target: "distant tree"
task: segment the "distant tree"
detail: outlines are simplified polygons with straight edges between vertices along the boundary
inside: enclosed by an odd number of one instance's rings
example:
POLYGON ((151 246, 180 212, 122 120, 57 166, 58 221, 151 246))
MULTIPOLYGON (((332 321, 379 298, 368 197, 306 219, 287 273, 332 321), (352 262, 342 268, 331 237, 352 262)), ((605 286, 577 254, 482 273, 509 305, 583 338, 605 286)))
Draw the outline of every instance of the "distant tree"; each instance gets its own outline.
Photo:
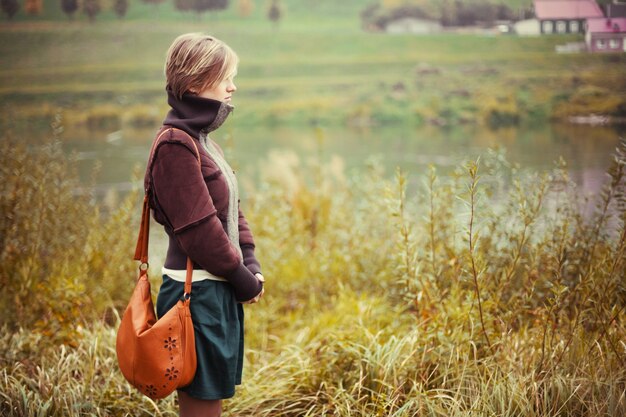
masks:
POLYGON ((444 26, 453 26, 456 22, 457 18, 456 11, 456 5, 453 1, 449 0, 442 0, 440 7, 440 23, 444 26))
POLYGON ((281 18, 282 13, 280 5, 278 1, 279 0, 272 0, 268 10, 268 19, 273 22, 274 25, 277 26, 281 18))
POLYGON ((432 19, 431 14, 425 10, 422 6, 407 3, 403 3, 399 6, 388 9, 377 3, 374 3, 364 9, 360 14, 364 28, 368 30, 384 30, 388 23, 394 20, 402 18, 409 17, 420 19, 432 19))
POLYGON ((63 12, 67 15, 69 19, 72 19, 74 14, 78 9, 78 0, 61 0, 61 5, 63 12))
POLYGON ((469 6, 460 0, 456 0, 455 3, 456 10, 457 10, 455 26, 469 26, 474 24, 476 19, 476 15, 473 9, 473 5, 469 6))
POLYGON ((166 0, 141 0, 145 3, 155 5, 153 6, 157 7, 166 0))
POLYGON ((206 11, 217 11, 227 9, 229 1, 227 0, 191 0, 193 10, 200 14, 206 11))
POLYGON ((83 3, 83 11, 88 17, 89 19, 92 24, 95 20, 96 16, 100 13, 101 9, 101 7, 100 0, 84 0, 83 3))
POLYGON ((180 11, 188 11, 193 10, 193 0, 174 0, 174 4, 176 9, 180 11))
POLYGON ((31 15, 37 15, 41 13, 43 9, 43 4, 42 0, 26 0, 25 5, 25 12, 31 15))
POLYGON ((362 22, 372 22, 375 18, 375 17, 379 12, 381 8, 379 4, 375 3, 372 3, 360 12, 360 15, 362 22))
POLYGON ((472 24, 476 24, 480 23, 489 26, 493 25, 496 19, 497 15, 497 6, 489 3, 483 2, 475 4, 473 10, 474 14, 473 19, 474 20, 472 24))
POLYGON ((250 16, 254 8, 254 3, 250 0, 239 0, 238 5, 238 11, 240 16, 242 17, 246 17, 250 16))
POLYGON ((360 15, 363 23, 363 27, 367 30, 384 30, 388 23, 394 20, 406 17, 410 17, 418 19, 438 19, 443 26, 471 26, 479 24, 489 26, 497 20, 515 20, 521 18, 522 11, 515 12, 502 0, 388 0, 378 0, 362 10, 360 15))
POLYGON ((456 19, 451 24, 455 26, 472 26, 477 24, 492 25, 496 19, 514 19, 514 12, 509 7, 504 4, 497 4, 490 2, 484 0, 470 3, 459 0, 455 0, 454 4, 456 11, 456 19))
POLYGON ((512 9, 508 6, 504 4, 500 4, 496 6, 496 15, 498 20, 516 20, 516 14, 513 9, 512 9))
POLYGON ((7 15, 7 19, 12 21, 12 19, 19 9, 19 4, 17 0, 1 0, 0 2, 0 6, 3 12, 7 15))
POLYGON ((114 10, 116 14, 119 18, 123 18, 126 14, 128 9, 128 0, 115 0, 114 6, 114 10))

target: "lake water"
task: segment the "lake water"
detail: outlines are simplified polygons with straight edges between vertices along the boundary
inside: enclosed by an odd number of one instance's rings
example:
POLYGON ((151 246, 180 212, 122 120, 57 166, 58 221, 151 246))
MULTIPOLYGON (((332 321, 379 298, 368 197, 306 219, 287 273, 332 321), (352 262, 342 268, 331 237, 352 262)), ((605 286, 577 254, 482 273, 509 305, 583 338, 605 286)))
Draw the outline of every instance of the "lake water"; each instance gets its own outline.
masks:
MULTIPOLYGON (((324 162, 341 159, 346 172, 364 168, 368 159, 374 155, 383 164, 388 175, 392 175, 398 165, 414 179, 425 173, 432 162, 443 172, 452 170, 464 161, 486 154, 488 148, 505 147, 508 160, 530 170, 549 170, 561 156, 567 161, 572 177, 585 192, 596 192, 606 180, 605 172, 610 163, 612 153, 622 138, 626 138, 626 126, 546 125, 492 130, 477 126, 465 126, 449 129, 427 126, 412 128, 377 127, 368 129, 268 127, 240 127, 230 121, 212 136, 226 151, 239 177, 247 181, 256 181, 265 166, 283 158, 297 159, 303 164, 312 159, 324 162)), ((83 129, 70 129, 62 133, 63 147, 69 153, 77 151, 79 174, 87 182, 96 163, 100 161, 102 168, 96 180, 99 193, 112 188, 120 190, 127 189, 131 183, 133 167, 144 165, 155 130, 90 131, 83 129)))

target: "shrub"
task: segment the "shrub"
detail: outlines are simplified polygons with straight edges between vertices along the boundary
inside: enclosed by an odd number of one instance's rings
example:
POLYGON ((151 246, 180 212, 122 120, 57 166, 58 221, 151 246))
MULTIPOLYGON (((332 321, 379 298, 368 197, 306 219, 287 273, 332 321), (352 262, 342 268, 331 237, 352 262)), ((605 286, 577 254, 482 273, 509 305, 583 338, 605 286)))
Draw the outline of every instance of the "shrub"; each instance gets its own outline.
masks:
POLYGON ((363 27, 378 30, 384 30, 388 23, 397 19, 411 17, 421 19, 430 19, 430 14, 420 6, 408 4, 391 8, 386 8, 376 2, 367 7, 361 12, 361 16, 363 27))
POLYGON ((87 15, 89 20, 91 23, 95 22, 96 17, 100 12, 102 8, 100 0, 83 0, 83 13, 87 15))
MULTIPOLYGON (((248 191, 245 212, 255 234, 258 255, 267 278, 266 293, 261 303, 246 308, 247 365, 244 385, 226 408, 233 415, 294 417, 299 416, 511 415, 538 416, 625 415, 626 370, 623 337, 626 312, 626 143, 619 144, 603 192, 591 199, 596 209, 587 214, 582 196, 561 162, 546 173, 527 173, 510 164, 502 152, 490 152, 480 160, 467 162, 447 177, 440 177, 435 166, 417 182, 398 171, 394 179, 388 179, 375 158, 355 174, 345 175, 341 159, 322 160, 323 131, 318 130, 318 155, 302 162, 294 154, 272 153, 264 165, 258 188, 248 191)), ((43 283, 70 289, 77 282, 84 286, 80 317, 92 317, 102 296, 114 305, 128 284, 120 275, 132 246, 124 236, 124 225, 138 214, 139 201, 131 201, 104 221, 85 224, 77 214, 97 210, 86 198, 69 207, 68 188, 41 185, 44 171, 53 185, 71 177, 56 163, 54 146, 37 156, 48 168, 24 167, 34 174, 12 176, 26 161, 23 151, 1 149, 12 157, 2 161, 3 177, 23 188, 3 184, 2 209, 17 220, 14 200, 34 208, 52 204, 51 213, 69 213, 71 221, 45 214, 42 221, 4 222, 2 233, 28 249, 28 242, 41 242, 35 255, 2 258, 2 284, 16 294, 14 287, 23 280, 4 280, 6 273, 18 275, 35 264, 43 283), (47 275, 49 271, 85 271, 93 280, 76 280, 69 274, 47 275), (71 230, 59 242, 55 220, 71 230), (52 267, 41 259, 52 259, 65 267, 52 267), (87 239, 82 239, 79 230, 90 230, 87 239), (16 227, 28 237, 22 238, 10 227, 16 227)), ((0 415, 26 415, 37 410, 52 415, 175 414, 174 398, 156 403, 143 399, 124 382, 115 366, 113 329, 98 320, 75 327, 75 348, 53 345, 40 332, 5 330, 0 338, 0 415)), ((52 304, 76 305, 75 293, 57 292, 58 301, 36 298, 23 307, 23 317, 34 317, 52 304)))
POLYGON ((78 10, 79 4, 78 5, 78 0, 62 0, 61 3, 61 7, 63 11, 68 17, 69 19, 73 19, 73 17, 74 13, 78 10))
POLYGON ((0 5, 1 10, 6 14, 8 20, 11 20, 18 11, 20 7, 19 2, 16 0, 1 0, 0 5))
POLYGON ((622 94, 604 88, 593 86, 583 86, 576 89, 568 98, 568 100, 561 100, 554 105, 552 116, 556 119, 560 119, 565 120, 571 117, 579 116, 600 115, 620 117, 626 116, 626 100, 622 94))
POLYGON ((129 125, 135 128, 140 128, 157 126, 161 120, 162 116, 158 109, 153 107, 137 105, 129 108, 124 113, 124 124, 129 125))
POLYGON ((105 129, 110 130, 119 130, 121 126, 120 111, 119 109, 113 106, 100 106, 90 109, 85 115, 85 123, 88 128, 97 130, 101 130, 105 129))
POLYGON ((100 208, 80 183, 72 161, 67 161, 59 142, 51 142, 30 150, 18 141, 6 137, 0 145, 0 175, 3 179, 0 191, 0 206, 3 214, 0 224, 0 282, 3 288, 0 298, 0 308, 5 312, 0 319, 0 324, 14 330, 18 327, 33 328, 58 341, 74 343, 77 326, 85 325, 102 316, 108 309, 121 307, 120 302, 132 289, 133 268, 128 259, 135 229, 127 227, 136 211, 131 210, 137 194, 132 192, 120 206, 112 209, 110 215, 103 215, 100 208))
POLYGON ((479 105, 481 118, 489 127, 494 128, 513 126, 519 124, 521 117, 520 110, 518 106, 517 101, 514 97, 503 97, 499 98, 483 97, 479 105))

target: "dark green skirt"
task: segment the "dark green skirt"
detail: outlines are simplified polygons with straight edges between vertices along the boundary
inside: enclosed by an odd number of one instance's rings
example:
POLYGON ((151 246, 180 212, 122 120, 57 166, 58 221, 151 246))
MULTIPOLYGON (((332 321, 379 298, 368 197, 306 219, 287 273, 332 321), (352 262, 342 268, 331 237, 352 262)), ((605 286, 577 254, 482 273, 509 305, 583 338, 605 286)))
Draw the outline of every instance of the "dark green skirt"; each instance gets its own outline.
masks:
MULTIPOLYGON (((235 392, 235 385, 240 385, 243 365, 244 321, 243 306, 237 302, 231 285, 225 281, 203 280, 192 283, 192 288, 190 308, 194 325, 197 360, 197 368, 195 376, 191 384, 181 389, 193 398, 211 400, 231 398, 235 392)), ((183 295, 184 283, 171 279, 168 275, 163 275, 163 282, 157 298, 156 309, 159 317, 165 314, 183 295)))

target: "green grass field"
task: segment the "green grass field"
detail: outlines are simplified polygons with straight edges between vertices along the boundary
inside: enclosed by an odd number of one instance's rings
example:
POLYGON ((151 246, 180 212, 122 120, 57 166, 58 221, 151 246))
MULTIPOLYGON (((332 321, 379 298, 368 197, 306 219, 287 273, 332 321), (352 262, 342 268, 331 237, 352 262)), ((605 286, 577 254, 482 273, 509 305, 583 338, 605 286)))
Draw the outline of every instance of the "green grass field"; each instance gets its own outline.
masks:
MULTIPOLYGON (((263 15, 264 6, 259 1, 253 15, 239 18, 233 5, 229 11, 200 19, 172 10, 170 4, 162 4, 156 11, 144 4, 134 5, 127 20, 104 18, 91 25, 83 19, 21 20, 0 25, 0 102, 9 105, 10 120, 39 118, 45 121, 58 111, 65 112, 67 123, 82 123, 88 118, 99 118, 102 112, 133 121, 134 115, 161 114, 165 111, 162 68, 165 52, 170 42, 179 34, 190 31, 207 31, 225 40, 241 55, 237 100, 241 123, 288 123, 296 125, 313 122, 349 125, 398 123, 419 124, 487 123, 495 126, 512 123, 545 121, 579 114, 600 113, 623 118, 626 98, 626 55, 556 55, 554 45, 581 39, 570 37, 517 38, 508 36, 443 34, 434 36, 388 35, 362 32, 357 14, 361 7, 357 1, 342 3, 336 10, 328 5, 293 1, 287 5, 287 13, 277 29, 263 15)), ((47 11, 55 3, 46 2, 47 11)))

